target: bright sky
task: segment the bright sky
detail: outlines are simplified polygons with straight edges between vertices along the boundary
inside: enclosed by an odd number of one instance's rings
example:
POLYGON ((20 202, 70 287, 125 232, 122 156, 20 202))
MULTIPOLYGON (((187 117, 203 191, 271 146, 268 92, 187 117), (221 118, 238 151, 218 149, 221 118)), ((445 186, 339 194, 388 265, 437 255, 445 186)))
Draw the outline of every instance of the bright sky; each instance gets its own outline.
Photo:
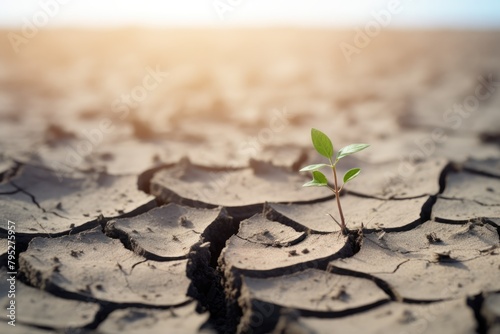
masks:
POLYGON ((400 2, 399 12, 390 15, 390 27, 433 27, 466 28, 500 28, 500 0, 350 0, 344 1, 336 0, 152 0, 14 0, 0 0, 0 26, 21 27, 25 20, 39 22, 38 26, 79 25, 93 26, 112 25, 194 25, 258 25, 312 25, 342 27, 362 26, 374 18, 372 13, 388 9, 390 1, 400 2))

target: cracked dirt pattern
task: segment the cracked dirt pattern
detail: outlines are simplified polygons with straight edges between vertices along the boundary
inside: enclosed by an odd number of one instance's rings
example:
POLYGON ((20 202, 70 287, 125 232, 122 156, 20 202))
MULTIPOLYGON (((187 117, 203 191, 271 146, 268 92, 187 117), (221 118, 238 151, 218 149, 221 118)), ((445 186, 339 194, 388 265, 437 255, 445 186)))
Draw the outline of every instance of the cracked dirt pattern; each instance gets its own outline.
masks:
POLYGON ((17 327, 0 322, 1 333, 333 333, 477 333, 500 334, 500 104, 499 81, 500 34, 484 32, 384 32, 348 66, 337 46, 349 34, 341 32, 298 30, 239 31, 163 31, 61 32, 41 32, 19 56, 9 53, 6 37, 0 40, 0 303, 4 311, 9 301, 7 274, 7 220, 16 222, 17 290, 17 327), (351 235, 343 237, 327 213, 339 218, 330 191, 300 187, 310 177, 298 172, 302 165, 322 162, 310 147, 309 128, 316 127, 330 135, 337 146, 361 141, 372 144, 369 150, 346 159, 341 171, 358 166, 364 171, 341 195, 351 235), (146 67, 164 69, 169 73, 138 105, 113 109, 113 101, 142 82, 146 67), (490 84, 480 89, 492 93, 471 112, 449 113, 450 108, 474 95, 480 78, 490 84), (103 120, 112 122, 113 131, 97 133, 103 120))

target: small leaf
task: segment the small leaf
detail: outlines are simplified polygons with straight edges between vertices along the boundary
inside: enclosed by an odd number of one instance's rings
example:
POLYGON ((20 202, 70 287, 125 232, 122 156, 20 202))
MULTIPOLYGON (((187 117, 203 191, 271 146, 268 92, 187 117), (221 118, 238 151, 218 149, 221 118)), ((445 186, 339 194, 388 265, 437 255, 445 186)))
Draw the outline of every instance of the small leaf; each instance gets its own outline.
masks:
POLYGON ((300 172, 309 171, 313 171, 323 167, 330 167, 330 165, 326 164, 312 164, 314 165, 309 165, 300 169, 300 172))
POLYGON ((312 176, 313 176, 313 180, 308 182, 303 185, 303 187, 320 186, 327 186, 327 180, 326 176, 322 173, 318 171, 313 171, 312 176))
POLYGON ((333 145, 331 141, 327 135, 320 131, 316 129, 312 128, 311 131, 311 136, 313 144, 313 145, 318 153, 327 158, 330 159, 332 158, 334 150, 333 145))
POLYGON ((313 171, 312 173, 313 175, 313 179, 316 181, 324 184, 327 185, 327 179, 325 175, 321 172, 317 171, 313 171))
POLYGON ((321 184, 320 184, 313 180, 311 181, 310 181, 302 185, 302 187, 309 187, 318 186, 316 187, 325 186, 321 184))
POLYGON ((349 170, 344 174, 343 180, 344 184, 358 176, 361 170, 359 169, 361 168, 353 168, 349 170))
POLYGON ((340 159, 348 155, 353 154, 362 150, 370 146, 367 144, 352 144, 350 145, 349 145, 340 149, 337 155, 337 159, 340 159))

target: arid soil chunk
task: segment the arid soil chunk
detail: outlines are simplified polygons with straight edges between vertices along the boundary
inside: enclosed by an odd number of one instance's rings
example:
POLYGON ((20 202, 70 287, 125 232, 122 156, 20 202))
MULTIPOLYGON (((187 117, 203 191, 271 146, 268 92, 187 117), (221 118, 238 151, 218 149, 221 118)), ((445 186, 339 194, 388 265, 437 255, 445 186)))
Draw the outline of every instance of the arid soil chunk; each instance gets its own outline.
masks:
POLYGON ((154 175, 151 185, 151 193, 164 201, 187 202, 197 204, 201 203, 222 206, 236 207, 262 203, 266 201, 279 202, 309 201, 331 195, 327 189, 304 190, 301 185, 308 181, 309 177, 296 172, 292 172, 282 167, 278 167, 262 162, 256 162, 254 166, 249 168, 230 170, 209 170, 193 165, 185 160, 181 164, 160 170, 154 175))
MULTIPOLYGON (((191 303, 185 306, 161 310, 130 308, 113 311, 99 327, 99 333, 122 333, 153 334, 176 333, 198 333, 201 326, 208 318, 208 313, 202 314, 198 314, 195 310, 196 303, 191 303)), ((199 333, 209 334, 209 331, 203 331, 199 333)))
POLYGON ((500 205, 500 178, 489 177, 466 172, 462 172, 460 173, 449 173, 446 180, 446 186, 444 191, 440 197, 450 199, 462 200, 462 199, 474 201, 483 206, 500 205))
POLYGON ((112 176, 100 173, 92 174, 86 174, 86 177, 72 178, 61 178, 54 172, 26 165, 19 176, 11 181, 33 196, 39 205, 46 211, 52 211, 67 218, 94 217, 101 215, 108 217, 113 217, 130 212, 141 206, 151 202, 152 197, 138 190, 136 184, 137 180, 135 176, 112 176))
POLYGON ((347 315, 372 308, 389 301, 388 296, 370 280, 338 275, 315 269, 308 269, 302 272, 271 278, 244 278, 238 303, 242 309, 243 313, 237 332, 247 332, 268 333, 275 327, 280 315, 290 311, 306 316, 331 317, 347 315))
POLYGON ((174 204, 169 204, 160 208, 156 208, 136 217, 119 219, 108 222, 106 228, 106 234, 114 236, 124 237, 136 253, 140 255, 144 255, 148 258, 159 260, 177 259, 186 258, 189 252, 190 247, 200 240, 200 236, 210 224, 214 222, 222 212, 218 209, 199 209, 184 207, 174 204))
POLYGON ((427 260, 417 260, 411 259, 403 264, 393 273, 388 273, 376 274, 375 276, 385 281, 402 297, 406 299, 418 301, 434 301, 476 295, 482 292, 491 292, 500 290, 500 281, 497 279, 500 273, 500 253, 497 251, 492 254, 487 254, 464 262, 450 261, 448 262, 446 258, 440 262, 431 262, 427 260), (484 268, 489 268, 486 272, 484 268))
POLYGON ((261 214, 257 214, 250 218, 241 222, 238 234, 238 237, 253 243, 258 243, 269 246, 287 246, 298 243, 306 237, 305 233, 296 231, 290 227, 284 225, 272 223, 261 214))
MULTIPOLYGON (((260 226, 260 220, 253 220, 241 226, 240 232, 229 239, 219 259, 220 262, 224 264, 225 270, 235 270, 244 272, 252 276, 271 275, 271 276, 288 273, 292 273, 300 268, 304 269, 309 268, 314 268, 325 261, 346 255, 350 250, 350 246, 345 242, 348 240, 339 233, 307 235, 302 241, 289 246, 283 247, 276 245, 273 247, 259 241, 250 241, 243 238, 239 235, 246 236, 251 235, 255 229, 248 227, 252 223, 258 223, 260 226)), ((267 225, 268 231, 285 230, 286 226, 276 222, 268 221, 267 225)))
POLYGON ((391 250, 381 246, 377 243, 372 241, 371 238, 366 238, 363 242, 360 251, 353 256, 348 258, 333 261, 330 265, 341 268, 368 274, 383 273, 390 273, 395 271, 399 265, 409 260, 407 258, 391 250))
POLYGON ((99 146, 93 156, 93 164, 100 167, 111 175, 137 175, 161 163, 174 163, 180 159, 171 159, 172 157, 168 155, 166 147, 158 143, 151 141, 141 141, 133 139, 116 142, 107 143, 99 146))
POLYGON ((284 145, 268 146, 263 148, 262 153, 258 155, 260 160, 267 161, 271 163, 276 166, 280 166, 290 168, 293 170, 297 170, 303 166, 300 165, 306 157, 304 151, 301 147, 290 145, 282 144, 284 145))
POLYGON ((439 177, 447 162, 445 159, 434 159, 414 164, 393 162, 380 165, 366 166, 362 172, 363 175, 349 183, 347 190, 356 193, 371 197, 386 199, 390 199, 395 198, 399 199, 433 195, 437 194, 439 190, 439 177))
MULTIPOLYGON (((55 233, 67 231, 94 220, 101 215, 105 217, 116 217, 143 208, 149 208, 154 206, 154 198, 137 189, 137 181, 135 176, 112 176, 100 173, 84 174, 78 177, 63 177, 54 172, 47 169, 31 166, 24 166, 19 174, 9 182, 24 190, 0 202, 0 208, 10 213, 9 218, 19 224, 16 229, 18 233, 55 233)), ((3 220, 1 227, 5 229, 5 224, 3 220)))
POLYGON ((333 232, 339 232, 340 228, 326 213, 334 213, 335 209, 336 209, 334 199, 321 202, 310 204, 292 204, 266 203, 265 210, 268 219, 275 220, 299 230, 305 231, 310 230, 310 231, 326 233, 333 232))
POLYGON ((465 261, 478 257, 499 244, 499 237, 497 232, 492 226, 485 224, 468 223, 463 225, 437 223, 432 221, 428 221, 409 231, 380 234, 376 235, 370 234, 366 236, 365 244, 375 243, 380 247, 389 250, 396 254, 402 254, 409 258, 433 260, 436 253, 448 253, 451 259, 458 261, 465 261))
MULTIPOLYGON (((439 195, 437 201, 432 210, 432 218, 440 221, 449 222, 463 222, 476 219, 485 218, 500 218, 500 179, 495 177, 480 175, 468 172, 461 172, 459 173, 451 173, 447 176, 445 189, 443 193, 439 195)), ((479 163, 475 161, 474 168, 479 168, 479 163)))
MULTIPOLYGON (((10 220, 16 223, 16 233, 23 234, 52 234, 64 231, 68 231, 77 226, 83 227, 96 219, 82 217, 69 219, 58 215, 53 212, 49 212, 45 211, 34 203, 31 196, 23 192, 18 192, 11 195, 0 195, 0 211, 10 220)), ((0 222, 0 228, 4 230, 8 230, 8 220, 3 218, 0 222)))
POLYGON ((92 230, 75 235, 49 239, 43 238, 36 238, 31 241, 28 250, 20 255, 20 269, 34 286, 52 290, 61 290, 105 301, 116 303, 154 305, 179 305, 189 300, 186 294, 190 282, 185 275, 187 260, 163 262, 158 262, 147 260, 124 248, 120 241, 116 239, 110 239, 97 228, 92 230))
MULTIPOLYGON (((425 197, 403 200, 384 200, 360 197, 350 195, 342 196, 342 207, 345 213, 348 227, 354 229, 360 228, 362 223, 366 230, 375 230, 379 229, 390 230, 397 230, 413 224, 419 220, 422 207, 427 200, 425 197)), ((339 222, 340 220, 337 207, 334 198, 333 200, 304 205, 298 204, 281 204, 269 203, 267 216, 293 226, 297 225, 315 232, 331 232, 340 230, 339 226, 327 215, 331 213, 339 222)))
POLYGON ((500 273, 500 253, 497 248, 499 243, 497 232, 489 225, 455 225, 427 222, 414 229, 404 232, 384 233, 367 235, 360 251, 352 257, 333 261, 330 265, 335 273, 335 268, 347 269, 356 273, 369 274, 386 282, 396 295, 413 300, 438 300, 454 298, 470 295, 474 295, 482 291, 495 291, 500 288, 500 282, 493 278, 500 273), (487 267, 492 269, 486 272, 481 267, 487 267))
POLYGON ((306 311, 311 314, 342 312, 348 310, 359 308, 384 301, 388 301, 388 296, 370 280, 333 274, 325 271, 313 269, 308 269, 302 272, 271 278, 243 278, 242 294, 240 301, 246 299, 255 299, 272 304, 306 311))
POLYGON ((462 222, 462 223, 480 218, 500 218, 500 205, 486 206, 471 200, 459 199, 448 199, 438 198, 434 206, 433 206, 431 218, 437 221, 448 222, 454 223, 455 222, 462 222))
POLYGON ((10 300, 15 300, 16 316, 16 328, 19 323, 21 324, 56 329, 83 327, 93 322, 96 315, 99 309, 99 305, 94 303, 84 302, 56 297, 42 290, 33 288, 28 286, 16 279, 14 292, 15 298, 8 298, 10 283, 8 279, 12 277, 5 271, 0 271, 0 304, 3 310, 10 306, 10 300))
POLYGON ((302 317, 296 326, 301 325, 305 329, 304 333, 329 334, 334 329, 340 333, 362 333, 385 334, 418 333, 469 334, 476 333, 475 328, 475 320, 473 311, 467 306, 465 298, 429 304, 410 304, 390 303, 365 312, 346 317, 330 319, 323 319, 311 317, 302 317))

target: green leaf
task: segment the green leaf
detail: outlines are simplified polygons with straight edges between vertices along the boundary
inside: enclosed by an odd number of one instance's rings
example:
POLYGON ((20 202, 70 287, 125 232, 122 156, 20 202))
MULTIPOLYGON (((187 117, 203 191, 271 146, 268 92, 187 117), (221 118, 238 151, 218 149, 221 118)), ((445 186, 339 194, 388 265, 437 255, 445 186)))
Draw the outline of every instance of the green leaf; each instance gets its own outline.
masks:
POLYGON ((312 176, 313 176, 313 180, 308 182, 303 185, 303 187, 320 186, 327 186, 327 180, 326 176, 322 173, 318 171, 313 171, 312 176))
POLYGON ((356 177, 360 174, 360 168, 353 168, 349 170, 344 174, 343 180, 344 184, 348 182, 356 177))
POLYGON ((323 167, 330 167, 330 165, 326 164, 312 164, 314 165, 309 165, 300 169, 300 172, 309 171, 313 171, 323 167))
POLYGON ((353 154, 362 150, 370 146, 371 145, 365 144, 353 144, 349 145, 340 149, 337 155, 337 159, 340 159, 348 155, 353 154))
POLYGON ((330 159, 332 158, 334 150, 333 145, 331 141, 326 134, 316 129, 312 128, 311 131, 311 136, 314 148, 315 148, 318 153, 327 158, 330 159))
POLYGON ((327 185, 327 179, 325 175, 321 172, 317 171, 313 171, 312 173, 313 175, 313 179, 316 181, 324 184, 327 185))

